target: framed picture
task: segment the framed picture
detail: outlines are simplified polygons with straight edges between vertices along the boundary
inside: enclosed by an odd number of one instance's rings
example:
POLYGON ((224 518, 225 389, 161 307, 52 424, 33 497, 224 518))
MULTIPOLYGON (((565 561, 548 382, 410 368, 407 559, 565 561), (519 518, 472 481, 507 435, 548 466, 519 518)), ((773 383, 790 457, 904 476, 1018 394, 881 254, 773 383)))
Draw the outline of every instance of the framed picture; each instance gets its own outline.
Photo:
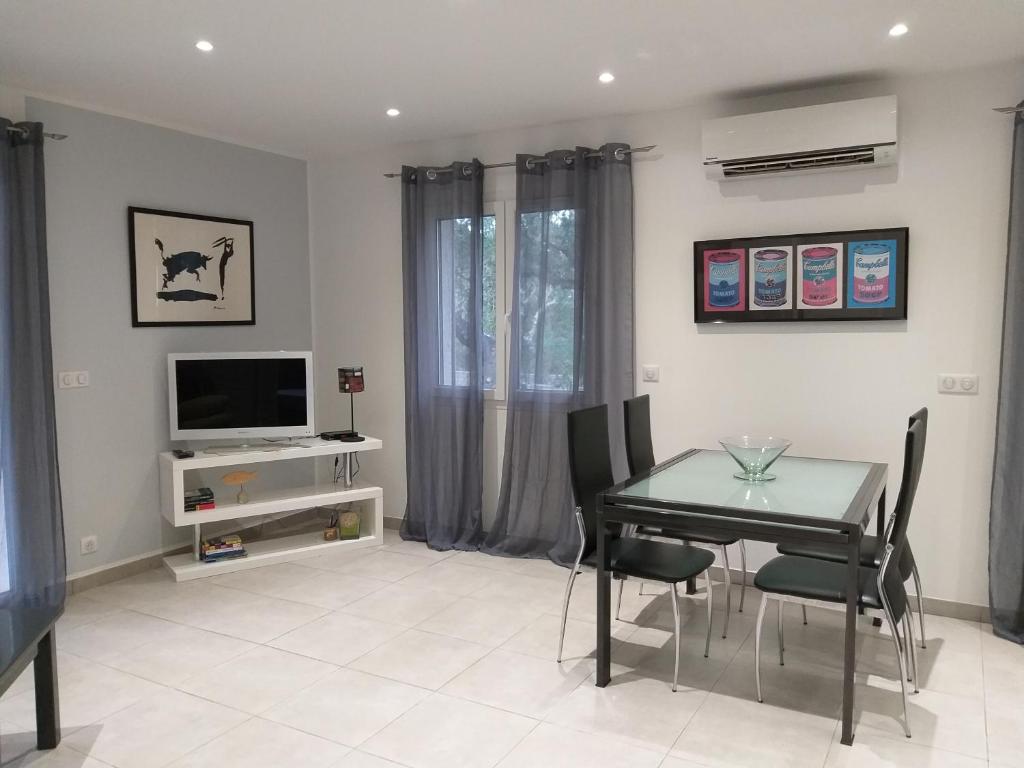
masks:
POLYGON ((908 227, 699 241, 694 243, 694 315, 696 323, 838 320, 890 320, 907 318, 908 227))
POLYGON ((128 208, 132 319, 133 327, 196 325, 254 325, 254 273, 253 222, 249 221, 134 207, 128 208))

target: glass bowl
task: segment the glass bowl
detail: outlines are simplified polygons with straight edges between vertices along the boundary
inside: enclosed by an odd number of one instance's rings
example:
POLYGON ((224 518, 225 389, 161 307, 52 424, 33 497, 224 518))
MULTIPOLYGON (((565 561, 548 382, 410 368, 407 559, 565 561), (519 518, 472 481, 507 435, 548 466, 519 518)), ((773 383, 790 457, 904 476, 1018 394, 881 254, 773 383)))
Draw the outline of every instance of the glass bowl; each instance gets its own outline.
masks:
POLYGON ((722 438, 719 442, 739 465, 743 471, 734 473, 735 478, 755 482, 774 480, 776 476, 765 471, 793 444, 790 440, 784 438, 742 435, 722 438))

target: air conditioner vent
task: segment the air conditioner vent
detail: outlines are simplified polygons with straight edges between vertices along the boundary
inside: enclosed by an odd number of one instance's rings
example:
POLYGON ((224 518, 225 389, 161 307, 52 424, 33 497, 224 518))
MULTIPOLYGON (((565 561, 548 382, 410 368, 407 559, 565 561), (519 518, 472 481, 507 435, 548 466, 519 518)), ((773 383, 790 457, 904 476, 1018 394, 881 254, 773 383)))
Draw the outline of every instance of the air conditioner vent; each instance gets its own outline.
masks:
POLYGON ((761 159, 751 159, 722 163, 723 176, 729 178, 816 169, 822 169, 875 164, 875 151, 871 148, 855 148, 857 149, 811 153, 761 159))

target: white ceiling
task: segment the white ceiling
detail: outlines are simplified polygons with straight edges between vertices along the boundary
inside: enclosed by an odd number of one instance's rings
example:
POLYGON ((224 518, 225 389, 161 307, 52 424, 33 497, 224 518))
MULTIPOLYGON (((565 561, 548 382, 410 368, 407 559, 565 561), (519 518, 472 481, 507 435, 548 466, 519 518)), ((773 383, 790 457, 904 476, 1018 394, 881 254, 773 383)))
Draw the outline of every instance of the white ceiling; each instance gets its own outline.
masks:
POLYGON ((593 116, 663 109, 719 95, 780 88, 833 79, 932 72, 1024 58, 1024 2, 1020 0, 543 0, 5 0, 0 0, 0 82, 35 93, 298 156, 334 155, 376 144, 424 139, 593 116), (894 40, 886 32, 897 20, 909 24, 910 34, 894 40), (199 53, 193 44, 204 37, 215 44, 212 54, 199 53), (613 85, 600 86, 596 76, 606 69, 617 75, 613 85), (386 107, 402 109, 399 119, 385 118, 386 107))

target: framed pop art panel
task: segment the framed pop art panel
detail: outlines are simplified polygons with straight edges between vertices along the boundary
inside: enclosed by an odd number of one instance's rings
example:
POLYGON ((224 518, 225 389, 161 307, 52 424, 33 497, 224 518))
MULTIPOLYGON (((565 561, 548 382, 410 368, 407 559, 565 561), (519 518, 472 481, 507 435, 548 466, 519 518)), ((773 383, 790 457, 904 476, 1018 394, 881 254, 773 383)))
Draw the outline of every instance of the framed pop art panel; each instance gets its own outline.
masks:
POLYGON ((132 317, 132 326, 231 325, 254 325, 254 273, 253 222, 205 215, 130 207, 128 211, 132 317))
POLYGON ((695 323, 812 321, 819 320, 898 320, 907 318, 908 227, 709 240, 694 242, 695 323))

